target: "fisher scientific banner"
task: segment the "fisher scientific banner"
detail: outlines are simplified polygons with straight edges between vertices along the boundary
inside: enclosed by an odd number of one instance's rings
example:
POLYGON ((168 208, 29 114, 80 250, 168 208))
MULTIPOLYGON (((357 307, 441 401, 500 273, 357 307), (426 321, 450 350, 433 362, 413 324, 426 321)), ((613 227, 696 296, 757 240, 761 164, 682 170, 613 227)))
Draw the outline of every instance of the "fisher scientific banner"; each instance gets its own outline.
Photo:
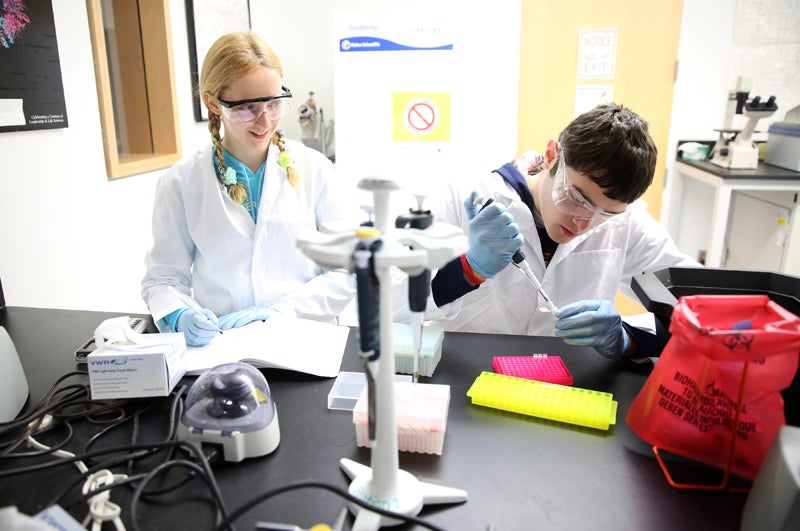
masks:
POLYGON ((408 182, 412 175, 427 182, 424 173, 441 174, 440 168, 447 167, 452 159, 451 108, 454 57, 453 26, 446 13, 440 11, 388 10, 337 13, 336 32, 338 47, 335 68, 335 101, 336 113, 337 169, 357 180, 360 175, 378 174, 408 182))
POLYGON ((63 128, 68 126, 52 4, 51 0, 10 0, 0 3, 0 132, 63 128))
POLYGON ((518 19, 521 7, 518 0, 499 2, 490 9, 475 9, 466 1, 433 2, 430 8, 399 8, 335 12, 334 37, 332 43, 335 47, 334 80, 337 174, 358 182, 362 177, 377 175, 395 179, 405 185, 404 190, 412 195, 434 194, 433 186, 443 185, 455 179, 477 178, 515 157, 519 98, 519 27, 508 21, 518 19))

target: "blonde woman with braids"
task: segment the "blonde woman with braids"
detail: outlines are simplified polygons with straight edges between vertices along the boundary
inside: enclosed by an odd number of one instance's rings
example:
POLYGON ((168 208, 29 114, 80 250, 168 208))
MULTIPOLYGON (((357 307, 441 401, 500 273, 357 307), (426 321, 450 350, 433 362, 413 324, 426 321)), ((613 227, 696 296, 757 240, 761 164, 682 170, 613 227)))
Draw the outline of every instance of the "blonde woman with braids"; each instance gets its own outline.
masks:
POLYGON ((322 222, 346 219, 356 223, 359 215, 353 192, 334 179, 333 164, 322 154, 284 136, 279 126, 292 94, 284 85, 282 65, 272 49, 251 31, 223 35, 209 49, 201 70, 200 93, 208 110, 211 144, 176 164, 158 181, 153 214, 153 245, 146 257, 146 274, 142 282, 142 295, 160 331, 182 331, 189 345, 200 346, 209 342, 219 331, 242 326, 277 314, 332 322, 355 294, 353 279, 346 271, 323 271, 297 249, 296 238, 300 231, 319 228, 322 222))

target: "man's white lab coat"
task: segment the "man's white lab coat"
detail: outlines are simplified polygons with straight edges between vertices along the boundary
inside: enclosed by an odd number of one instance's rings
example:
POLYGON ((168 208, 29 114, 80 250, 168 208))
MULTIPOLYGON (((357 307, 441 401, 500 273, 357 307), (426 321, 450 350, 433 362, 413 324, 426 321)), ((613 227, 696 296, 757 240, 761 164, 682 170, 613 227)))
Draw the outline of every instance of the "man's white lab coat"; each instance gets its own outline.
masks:
MULTIPOLYGON (((546 269, 539 237, 531 211, 499 174, 493 173, 475 187, 482 197, 491 197, 508 208, 525 239, 522 250, 531 268, 557 307, 579 300, 594 299, 614 300, 618 290, 635 299, 630 280, 636 275, 672 266, 700 267, 698 263, 679 251, 664 227, 647 212, 644 202, 640 200, 630 206, 630 221, 621 227, 612 229, 600 228, 592 230, 564 244, 560 244, 546 269)), ((537 311, 544 302, 522 272, 510 264, 494 278, 488 280, 477 289, 450 303, 427 312, 428 318, 437 319, 436 325, 448 330, 473 332, 553 336, 555 320, 552 313, 537 311)), ((470 191, 465 188, 447 187, 443 196, 431 205, 436 220, 449 222, 468 231, 468 220, 462 204, 470 191)), ((630 323, 640 328, 653 331, 655 322, 651 318, 630 323)))

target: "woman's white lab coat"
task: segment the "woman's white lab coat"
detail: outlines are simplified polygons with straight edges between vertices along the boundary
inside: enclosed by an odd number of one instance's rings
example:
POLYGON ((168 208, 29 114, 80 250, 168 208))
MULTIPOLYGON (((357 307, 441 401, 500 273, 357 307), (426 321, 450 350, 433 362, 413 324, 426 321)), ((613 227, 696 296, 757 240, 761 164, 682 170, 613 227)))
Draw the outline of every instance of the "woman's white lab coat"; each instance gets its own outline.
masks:
MULTIPOLYGON (((640 200, 630 206, 630 222, 616 229, 599 228, 577 237, 568 243, 560 244, 546 269, 537 230, 530 210, 500 175, 493 173, 476 188, 483 197, 491 197, 509 208, 525 239, 522 249, 531 268, 554 303, 559 306, 579 300, 594 299, 614 300, 618 290, 635 299, 630 280, 636 275, 672 266, 700 267, 698 263, 679 251, 665 229, 646 210, 644 202, 640 200)), ((551 313, 536 310, 544 303, 522 272, 510 264, 495 277, 459 299, 427 313, 429 318, 437 319, 437 325, 449 330, 488 333, 554 336, 554 318, 551 313)), ((470 190, 452 188, 432 208, 436 220, 448 222, 468 230, 468 221, 462 204, 470 190)), ((639 328, 653 330, 654 324, 651 316, 643 322, 631 322, 639 328)))
POLYGON ((157 183, 153 215, 153 245, 146 257, 146 274, 142 282, 142 295, 160 329, 164 329, 164 316, 191 303, 190 298, 219 316, 251 306, 270 306, 281 314, 319 320, 332 321, 353 297, 355 290, 352 276, 344 271, 323 271, 296 247, 298 233, 308 229, 316 229, 326 221, 348 219, 357 224, 358 211, 353 200, 354 193, 345 183, 336 181, 331 162, 321 154, 295 141, 286 141, 286 147, 301 178, 297 190, 288 183, 285 170, 277 164, 278 148, 271 145, 266 165, 263 190, 256 225, 244 206, 235 204, 222 188, 215 174, 210 146, 175 164, 157 183))

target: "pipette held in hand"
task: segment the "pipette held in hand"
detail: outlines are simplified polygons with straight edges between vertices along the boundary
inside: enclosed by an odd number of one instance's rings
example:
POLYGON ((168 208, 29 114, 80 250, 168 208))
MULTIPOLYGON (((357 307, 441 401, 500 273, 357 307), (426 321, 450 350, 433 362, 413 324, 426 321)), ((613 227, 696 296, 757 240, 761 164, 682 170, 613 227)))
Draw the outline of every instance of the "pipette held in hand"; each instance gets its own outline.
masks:
POLYGON ((521 251, 517 251, 512 259, 512 263, 525 274, 526 277, 532 285, 542 297, 545 303, 546 304, 539 309, 542 311, 554 312, 557 308, 545 291, 539 281, 533 273, 522 252, 521 251))
MULTIPOLYGON (((545 306, 539 308, 540 310, 554 312, 557 308, 545 291, 539 281, 533 273, 527 262, 523 252, 518 249, 512 257, 512 262, 514 266, 521 270, 532 285, 542 297, 545 302, 545 306)), ((493 198, 485 199, 477 195, 472 203, 481 205, 479 211, 483 209, 494 201, 493 198)))

